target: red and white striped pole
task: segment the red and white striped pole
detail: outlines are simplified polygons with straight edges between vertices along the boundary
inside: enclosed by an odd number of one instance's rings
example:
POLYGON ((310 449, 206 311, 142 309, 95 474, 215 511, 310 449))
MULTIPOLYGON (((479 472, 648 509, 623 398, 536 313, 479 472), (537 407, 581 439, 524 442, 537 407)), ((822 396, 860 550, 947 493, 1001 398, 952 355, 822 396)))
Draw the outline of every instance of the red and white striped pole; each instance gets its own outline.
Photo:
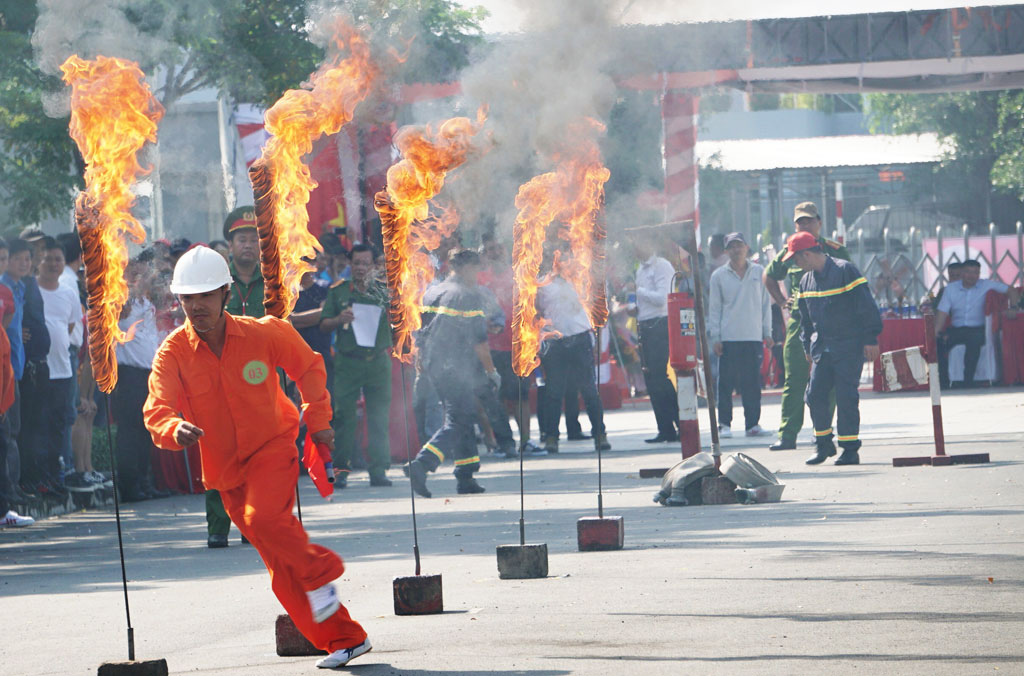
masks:
POLYGON ((698 408, 696 372, 692 371, 676 371, 677 381, 677 395, 679 414, 679 435, 683 460, 701 452, 699 427, 697 414, 698 408))
POLYGON ((698 248, 700 247, 698 162, 696 157, 698 97, 679 91, 666 89, 662 94, 661 108, 663 127, 663 160, 666 222, 693 220, 698 248))
POLYGON ((945 451, 941 404, 937 341, 935 330, 935 317, 933 308, 928 308, 924 311, 925 329, 925 357, 928 369, 929 388, 932 408, 933 431, 935 447, 935 455, 931 456, 903 457, 893 458, 893 467, 919 466, 921 465, 944 466, 959 464, 988 463, 990 458, 988 453, 980 453, 947 455, 945 451))
POLYGON ((836 213, 836 227, 838 242, 845 245, 846 228, 843 216, 843 196, 842 181, 835 181, 835 187, 836 201, 835 205, 836 213))
POLYGON ((935 317, 933 308, 926 308, 924 314, 926 359, 928 364, 929 390, 932 407, 933 432, 936 454, 932 459, 931 464, 936 465, 951 464, 951 462, 936 461, 939 457, 949 459, 945 452, 941 404, 941 393, 938 360, 937 342, 935 332, 935 317))

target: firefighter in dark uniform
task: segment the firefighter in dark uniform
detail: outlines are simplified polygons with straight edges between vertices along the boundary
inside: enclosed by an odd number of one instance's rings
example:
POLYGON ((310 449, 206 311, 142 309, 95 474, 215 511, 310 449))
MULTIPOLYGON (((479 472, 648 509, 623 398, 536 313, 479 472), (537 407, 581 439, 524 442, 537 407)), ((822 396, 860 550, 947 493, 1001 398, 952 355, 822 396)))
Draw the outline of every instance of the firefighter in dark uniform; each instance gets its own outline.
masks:
MULTIPOLYGON (((781 405, 781 417, 778 441, 768 448, 773 451, 792 450, 796 448, 797 437, 804 424, 804 394, 809 378, 809 370, 799 338, 800 318, 795 295, 805 271, 799 268, 783 249, 770 263, 765 270, 763 280, 770 296, 779 308, 788 308, 790 312, 783 352, 785 376, 781 405), (782 293, 779 282, 787 278, 788 301, 782 293)), ((810 232, 823 250, 831 257, 850 261, 849 253, 843 245, 820 237, 822 223, 815 204, 811 202, 804 202, 795 206, 794 221, 797 232, 810 232)), ((834 399, 829 399, 833 402, 830 410, 834 411, 834 399)))
POLYGON ((414 490, 421 496, 432 497, 426 486, 426 473, 435 471, 448 455, 453 455, 458 494, 482 493, 485 489, 472 477, 479 467, 474 428, 477 418, 477 392, 484 387, 498 388, 500 377, 492 362, 488 342, 488 328, 483 298, 477 289, 477 277, 480 267, 479 254, 469 249, 453 249, 447 259, 452 272, 446 281, 429 289, 424 297, 422 308, 424 327, 420 332, 419 367, 435 389, 442 402, 445 413, 443 425, 422 448, 407 469, 414 490))
POLYGON ((868 283, 854 264, 828 256, 812 233, 800 231, 789 239, 786 256, 806 271, 800 282, 798 293, 802 344, 811 368, 806 397, 815 431, 816 453, 805 461, 810 465, 819 464, 837 453, 833 441, 831 393, 834 389, 838 413, 836 429, 839 445, 843 450, 835 465, 859 465, 859 383, 865 359, 874 360, 878 355, 877 337, 883 331, 879 310, 871 295, 868 283))

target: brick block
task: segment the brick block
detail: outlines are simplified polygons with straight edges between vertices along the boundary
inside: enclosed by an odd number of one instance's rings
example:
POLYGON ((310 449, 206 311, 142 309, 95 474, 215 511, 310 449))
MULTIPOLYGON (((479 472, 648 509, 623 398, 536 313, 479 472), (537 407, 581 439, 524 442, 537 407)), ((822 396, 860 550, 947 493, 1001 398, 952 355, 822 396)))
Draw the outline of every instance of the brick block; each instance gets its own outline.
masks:
POLYGON ((548 553, 546 544, 526 544, 522 545, 503 545, 497 547, 497 563, 500 579, 525 579, 542 578, 548 576, 548 553))
POLYGON ((298 630, 290 616, 286 614, 281 614, 276 617, 275 628, 276 654, 283 657, 302 656, 315 656, 327 654, 327 652, 317 648, 298 630))
POLYGON ((703 504, 709 505, 735 504, 737 501, 735 493, 736 484, 724 476, 711 476, 709 477, 704 477, 701 482, 701 496, 703 504))
POLYGON ((624 521, 622 516, 614 516, 612 517, 585 517, 578 519, 577 524, 578 545, 579 551, 622 550, 624 543, 624 521))
POLYGON ((113 662, 101 664, 97 671, 98 676, 168 676, 168 667, 165 659, 160 659, 156 660, 113 662))
POLYGON ((409 615, 438 614, 443 612, 442 581, 441 575, 422 576, 397 577, 393 579, 394 609, 396 615, 409 615))

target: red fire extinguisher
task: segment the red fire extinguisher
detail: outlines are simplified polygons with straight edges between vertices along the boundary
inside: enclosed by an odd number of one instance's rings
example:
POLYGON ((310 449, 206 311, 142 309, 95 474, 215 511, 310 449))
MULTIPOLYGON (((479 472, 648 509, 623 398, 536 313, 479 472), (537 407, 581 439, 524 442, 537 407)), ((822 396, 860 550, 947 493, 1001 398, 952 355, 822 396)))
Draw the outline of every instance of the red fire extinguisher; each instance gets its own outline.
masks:
POLYGON ((697 369, 697 335, 696 316, 693 296, 684 292, 668 293, 669 362, 673 369, 677 371, 691 371, 697 369))

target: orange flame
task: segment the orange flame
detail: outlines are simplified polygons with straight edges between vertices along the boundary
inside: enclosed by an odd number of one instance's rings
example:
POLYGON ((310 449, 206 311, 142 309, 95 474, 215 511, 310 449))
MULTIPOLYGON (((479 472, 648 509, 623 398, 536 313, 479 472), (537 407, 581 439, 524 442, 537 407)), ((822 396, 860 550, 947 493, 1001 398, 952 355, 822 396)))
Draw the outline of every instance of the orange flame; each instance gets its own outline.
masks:
POLYGON ((386 190, 377 194, 374 205, 381 217, 389 287, 392 294, 392 321, 395 328, 394 355, 407 362, 411 361, 415 343, 412 333, 421 327, 420 304, 427 286, 433 278, 434 270, 427 252, 436 249, 444 238, 451 236, 458 224, 458 216, 452 207, 442 207, 437 215, 430 215, 430 201, 442 190, 447 173, 464 162, 473 148, 472 139, 482 127, 486 113, 481 108, 475 122, 463 117, 448 119, 435 131, 431 126, 402 128, 395 136, 394 144, 404 158, 388 170, 386 190))
POLYGON ((595 136, 605 128, 595 120, 587 120, 585 124, 573 125, 566 138, 565 147, 555 157, 557 164, 555 171, 540 175, 520 187, 515 203, 519 210, 514 227, 513 266, 516 290, 512 327, 513 337, 513 369, 522 377, 529 375, 538 365, 537 355, 543 335, 543 322, 537 315, 535 304, 538 289, 547 282, 538 278, 549 224, 556 221, 561 224, 556 236, 569 242, 571 255, 567 260, 555 252, 555 267, 575 288, 595 327, 603 326, 607 319, 607 306, 604 291, 603 269, 604 263, 603 245, 605 231, 599 216, 603 204, 604 186, 610 176, 610 171, 603 164, 595 136))
POLYGON ((377 73, 377 67, 371 62, 369 46, 361 35, 345 21, 338 18, 333 38, 338 51, 313 74, 307 89, 289 90, 266 112, 265 127, 270 136, 261 156, 272 177, 273 219, 278 239, 280 281, 279 285, 286 316, 293 309, 301 288, 300 281, 303 274, 316 269, 302 257, 313 258, 322 247, 308 229, 308 214, 306 207, 311 192, 317 185, 302 158, 313 150, 313 143, 323 135, 333 135, 352 119, 355 107, 364 100, 377 73), (341 53, 347 46, 348 56, 343 59, 341 53))
POLYGON ((118 319, 130 293, 124 275, 129 259, 125 237, 140 245, 145 239, 145 231, 129 211, 134 201, 130 188, 138 175, 145 172, 137 162, 137 154, 147 141, 155 142, 158 122, 163 114, 163 108, 153 96, 137 64, 122 59, 99 56, 91 62, 72 55, 61 66, 64 81, 72 87, 70 132, 86 163, 85 177, 86 189, 75 200, 89 295, 90 356, 95 377, 102 391, 109 393, 116 386, 117 374, 114 341, 125 342, 131 338, 118 329, 118 319))

